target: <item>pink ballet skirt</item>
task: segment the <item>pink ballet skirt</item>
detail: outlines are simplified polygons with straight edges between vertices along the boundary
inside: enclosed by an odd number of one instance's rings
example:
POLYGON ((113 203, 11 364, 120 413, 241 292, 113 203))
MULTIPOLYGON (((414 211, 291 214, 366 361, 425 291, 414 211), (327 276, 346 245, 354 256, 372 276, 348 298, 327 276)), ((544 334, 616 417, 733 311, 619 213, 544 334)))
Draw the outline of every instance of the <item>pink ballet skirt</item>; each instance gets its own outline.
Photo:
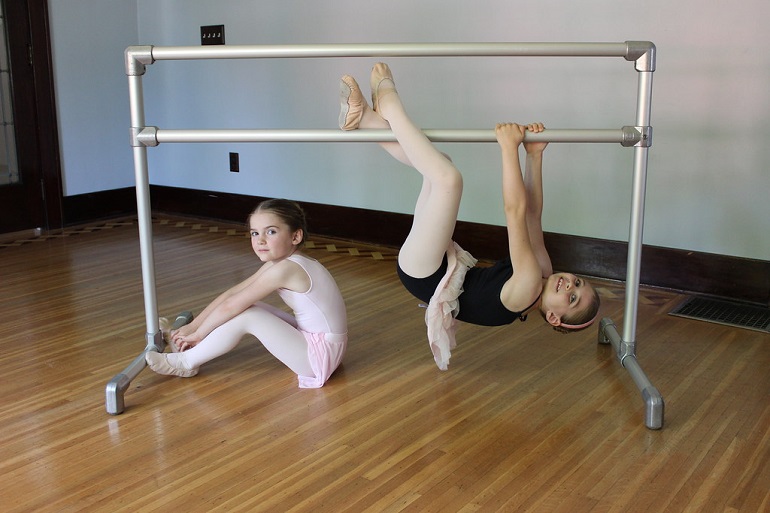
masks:
POLYGON ((298 376, 299 388, 321 388, 340 364, 344 355, 346 350, 348 337, 347 334, 317 333, 303 332, 302 332, 308 343, 308 355, 312 370, 316 376, 298 376))
POLYGON ((462 287, 467 271, 478 262, 471 254, 464 250, 452 240, 447 250, 447 269, 429 302, 425 315, 429 344, 437 366, 442 370, 447 370, 451 352, 456 346, 455 333, 457 328, 455 316, 459 313, 459 304, 458 297, 463 291, 462 287))

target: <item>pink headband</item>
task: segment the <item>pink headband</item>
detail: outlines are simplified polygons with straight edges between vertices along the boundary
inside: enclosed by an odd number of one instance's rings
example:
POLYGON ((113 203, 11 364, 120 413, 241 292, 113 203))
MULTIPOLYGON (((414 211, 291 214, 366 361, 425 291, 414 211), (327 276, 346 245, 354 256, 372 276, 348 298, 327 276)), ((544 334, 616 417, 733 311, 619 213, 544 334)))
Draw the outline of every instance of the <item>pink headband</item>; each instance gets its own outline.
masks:
POLYGON ((590 320, 582 324, 577 325, 573 325, 564 323, 562 323, 559 325, 568 329, 573 329, 575 330, 582 329, 589 326, 594 323, 598 316, 598 311, 597 314, 590 320))

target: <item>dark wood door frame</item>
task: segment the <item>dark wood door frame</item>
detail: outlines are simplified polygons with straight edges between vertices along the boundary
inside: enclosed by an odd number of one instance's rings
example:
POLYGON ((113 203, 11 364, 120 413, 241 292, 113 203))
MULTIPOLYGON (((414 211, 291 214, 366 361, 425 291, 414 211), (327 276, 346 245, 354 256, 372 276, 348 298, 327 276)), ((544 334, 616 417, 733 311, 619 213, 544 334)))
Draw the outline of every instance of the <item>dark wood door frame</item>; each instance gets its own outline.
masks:
POLYGON ((46 217, 45 228, 49 230, 62 228, 64 222, 62 211, 62 198, 63 194, 58 129, 56 113, 56 98, 54 84, 48 6, 47 0, 28 0, 30 19, 30 31, 34 53, 33 67, 38 128, 37 132, 40 152, 46 217))
POLYGON ((11 59, 18 162, 27 185, 23 188, 19 187, 15 194, 23 194, 26 198, 14 198, 13 208, 25 209, 25 225, 17 228, 23 229, 40 227, 47 231, 59 229, 63 227, 62 202, 63 195, 54 85, 50 33, 47 0, 5 0, 5 9, 9 51, 11 59))

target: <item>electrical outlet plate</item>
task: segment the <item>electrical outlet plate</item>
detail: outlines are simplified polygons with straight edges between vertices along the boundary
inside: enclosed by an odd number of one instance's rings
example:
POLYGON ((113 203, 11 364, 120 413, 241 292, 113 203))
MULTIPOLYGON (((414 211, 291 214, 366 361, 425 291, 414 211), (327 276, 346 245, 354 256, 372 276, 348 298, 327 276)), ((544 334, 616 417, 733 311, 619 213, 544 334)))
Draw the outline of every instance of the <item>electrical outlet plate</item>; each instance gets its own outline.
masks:
POLYGON ((200 27, 201 41, 201 45, 225 45, 225 29, 224 25, 209 25, 200 27))

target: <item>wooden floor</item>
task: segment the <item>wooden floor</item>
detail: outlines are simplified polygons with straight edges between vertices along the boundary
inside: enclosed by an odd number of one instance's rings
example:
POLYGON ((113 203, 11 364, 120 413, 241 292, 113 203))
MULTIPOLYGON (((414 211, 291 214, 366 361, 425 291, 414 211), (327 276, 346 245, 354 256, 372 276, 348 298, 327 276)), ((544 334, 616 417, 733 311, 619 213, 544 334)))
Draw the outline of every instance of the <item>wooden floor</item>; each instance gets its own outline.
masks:
MULTIPOLYGON (((665 400, 665 427, 656 431, 645 428, 641 395, 608 346, 597 344, 597 329, 562 336, 537 319, 503 328, 460 327, 457 347, 447 373, 436 369, 426 342, 422 311, 394 276, 395 254, 387 250, 316 239, 307 253, 323 262, 336 277, 349 306, 350 347, 343 365, 322 390, 298 390, 295 376, 268 354, 254 339, 247 339, 231 353, 204 366, 194 379, 168 378, 143 370, 125 394, 125 413, 112 416, 105 411, 105 385, 145 348, 145 324, 136 222, 127 220, 70 230, 60 235, 0 244, 2 267, 0 345, 0 508, 3 512, 136 511, 192 512, 239 511, 389 512, 393 511, 620 512, 770 512, 770 335, 666 315, 684 296, 666 291, 642 289, 638 313, 637 358, 665 400)), ((244 231, 210 223, 163 218, 153 222, 158 302, 161 315, 200 311, 215 294, 254 271, 255 260, 244 231)), ((623 284, 599 283, 604 312, 622 329, 623 284)))

